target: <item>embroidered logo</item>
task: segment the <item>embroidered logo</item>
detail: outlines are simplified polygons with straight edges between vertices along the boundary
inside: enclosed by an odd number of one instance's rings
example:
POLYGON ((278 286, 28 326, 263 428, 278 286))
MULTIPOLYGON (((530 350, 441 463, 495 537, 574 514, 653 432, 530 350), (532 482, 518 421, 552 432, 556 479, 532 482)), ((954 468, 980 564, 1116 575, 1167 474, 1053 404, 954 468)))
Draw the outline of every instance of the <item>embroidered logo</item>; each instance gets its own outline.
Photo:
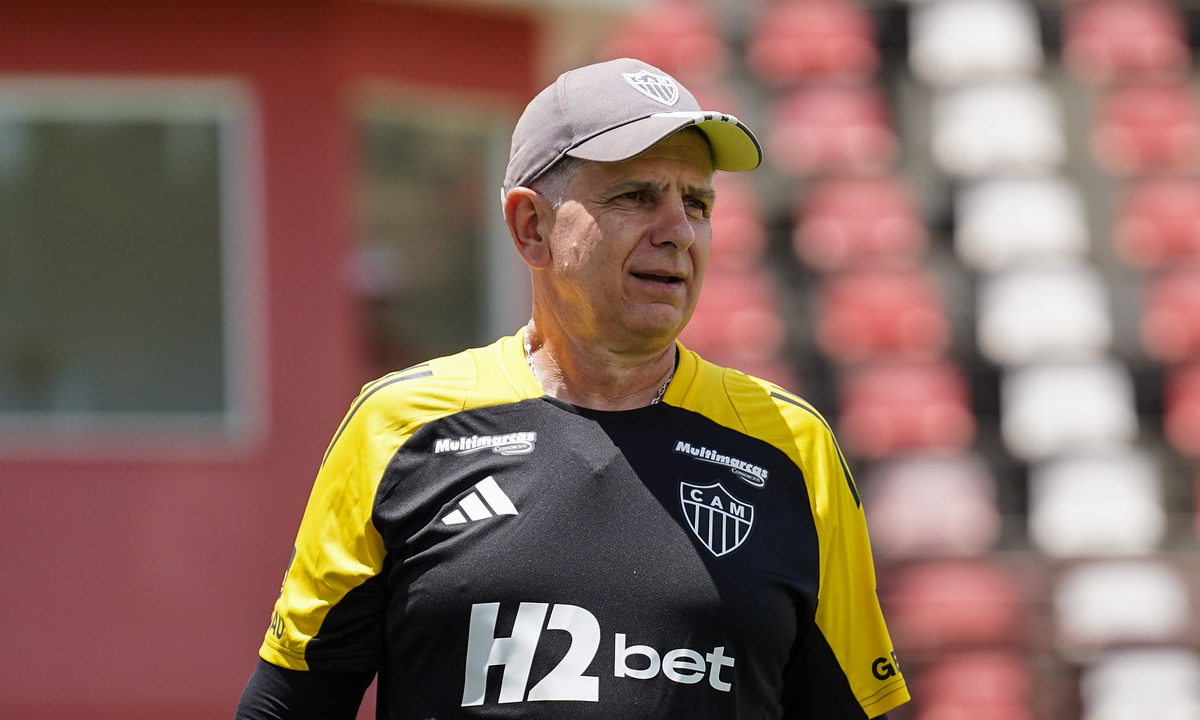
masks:
POLYGON ((696 459, 728 468, 734 475, 756 487, 763 487, 769 474, 765 468, 704 447, 695 447, 686 441, 678 440, 674 448, 675 452, 688 455, 696 459))
POLYGON ((488 476, 475 485, 473 489, 457 503, 457 508, 444 516, 441 521, 447 525, 457 525, 486 519, 501 515, 518 515, 518 511, 510 499, 503 491, 492 476, 488 476))
POLYGON ((644 70, 637 73, 623 73, 623 76, 628 83, 642 94, 666 106, 673 106, 679 101, 679 90, 673 79, 665 75, 660 75, 644 70))
POLYGON ((754 505, 737 500, 718 483, 702 486, 686 483, 680 485, 681 502, 687 524, 699 541, 718 558, 735 550, 743 544, 752 530, 754 514, 754 505))
POLYGON ((434 450, 435 454, 450 452, 460 455, 466 455, 488 450, 498 454, 507 456, 528 454, 532 452, 537 438, 536 432, 519 432, 493 436, 478 436, 438 439, 435 443, 434 450))

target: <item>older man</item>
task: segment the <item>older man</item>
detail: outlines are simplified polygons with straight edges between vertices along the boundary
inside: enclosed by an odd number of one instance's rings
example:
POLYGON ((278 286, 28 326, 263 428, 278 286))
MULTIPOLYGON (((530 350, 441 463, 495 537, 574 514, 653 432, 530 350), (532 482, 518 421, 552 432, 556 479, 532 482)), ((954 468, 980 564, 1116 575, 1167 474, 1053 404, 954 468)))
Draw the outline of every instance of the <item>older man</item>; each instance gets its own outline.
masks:
POLYGON ((714 170, 751 170, 762 160, 758 142, 740 120, 700 109, 689 92, 657 68, 626 58, 568 71, 533 100, 516 126, 502 207, 516 250, 532 270, 533 316, 524 329, 489 346, 408 368, 366 386, 339 428, 322 464, 257 666, 239 704, 238 718, 352 718, 368 683, 378 674, 380 717, 401 720, 436 718, 878 718, 909 698, 875 597, 873 568, 858 494, 829 428, 812 406, 777 386, 707 362, 676 342, 696 306, 710 250, 714 170))

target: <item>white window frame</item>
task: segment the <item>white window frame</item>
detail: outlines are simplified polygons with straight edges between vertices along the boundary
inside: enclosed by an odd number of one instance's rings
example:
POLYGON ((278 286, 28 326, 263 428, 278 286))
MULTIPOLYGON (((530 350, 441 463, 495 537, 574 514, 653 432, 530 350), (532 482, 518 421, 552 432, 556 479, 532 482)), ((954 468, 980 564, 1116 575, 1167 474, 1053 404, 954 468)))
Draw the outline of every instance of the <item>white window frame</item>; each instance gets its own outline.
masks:
POLYGON ((265 433, 268 385, 266 351, 262 160, 258 110, 252 90, 238 80, 223 78, 26 77, 0 76, 0 120, 27 119, 130 121, 215 120, 219 127, 221 282, 224 393, 225 401, 222 411, 142 413, 108 412, 0 411, 0 458, 51 454, 56 458, 75 453, 146 456, 241 451, 259 443, 265 433))

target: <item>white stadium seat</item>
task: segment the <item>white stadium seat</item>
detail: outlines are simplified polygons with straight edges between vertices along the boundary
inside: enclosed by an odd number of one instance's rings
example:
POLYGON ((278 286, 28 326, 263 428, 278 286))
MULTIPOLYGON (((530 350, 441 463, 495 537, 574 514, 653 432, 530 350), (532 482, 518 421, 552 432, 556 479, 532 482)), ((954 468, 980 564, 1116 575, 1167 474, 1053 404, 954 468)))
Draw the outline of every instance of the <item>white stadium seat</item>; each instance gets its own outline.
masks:
POLYGON ((1061 113, 1057 100, 1043 84, 1030 80, 1013 79, 964 85, 941 91, 933 99, 933 126, 932 149, 934 158, 939 167, 950 175, 968 178, 1003 172, 1022 171, 1042 171, 1058 167, 1066 157, 1066 140, 1063 132, 1061 113))
POLYGON ((1034 544, 1051 557, 1098 557, 1143 556, 1158 548, 1164 535, 1167 520, 1163 506, 1160 473, 1155 463, 1142 452, 1129 449, 1060 458, 1034 465, 1029 473, 1030 505, 1029 528, 1034 544))
POLYGON ((954 197, 955 230, 953 240, 958 258, 973 269, 989 271, 1029 262, 1041 262, 1083 257, 1090 247, 1083 200, 1077 187, 1060 175, 1036 173, 983 178, 965 185, 954 197))
POLYGON ((1038 72, 1044 62, 1037 18, 1032 4, 1018 0, 930 0, 913 9, 910 22, 909 62, 914 74, 920 79, 932 85, 948 85, 985 77, 1024 75, 1038 72))
POLYGON ((1073 263, 1005 271, 983 277, 979 289, 976 330, 978 346, 985 356, 999 364, 1010 365, 1057 359, 1084 359, 1102 356, 1110 348, 1114 332, 1107 287, 1101 274, 1091 266, 1073 263))

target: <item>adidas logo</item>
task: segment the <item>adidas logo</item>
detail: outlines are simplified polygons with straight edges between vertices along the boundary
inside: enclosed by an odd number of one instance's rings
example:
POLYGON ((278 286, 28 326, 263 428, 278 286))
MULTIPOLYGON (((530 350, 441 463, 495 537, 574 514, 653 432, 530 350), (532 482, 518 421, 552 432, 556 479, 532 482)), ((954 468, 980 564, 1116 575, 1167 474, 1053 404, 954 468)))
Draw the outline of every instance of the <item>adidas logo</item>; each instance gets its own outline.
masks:
POLYGON ((488 476, 475 485, 474 489, 459 501, 458 508, 441 519, 445 525, 456 525, 485 519, 500 515, 518 515, 518 511, 509 498, 498 485, 492 476, 488 476))

